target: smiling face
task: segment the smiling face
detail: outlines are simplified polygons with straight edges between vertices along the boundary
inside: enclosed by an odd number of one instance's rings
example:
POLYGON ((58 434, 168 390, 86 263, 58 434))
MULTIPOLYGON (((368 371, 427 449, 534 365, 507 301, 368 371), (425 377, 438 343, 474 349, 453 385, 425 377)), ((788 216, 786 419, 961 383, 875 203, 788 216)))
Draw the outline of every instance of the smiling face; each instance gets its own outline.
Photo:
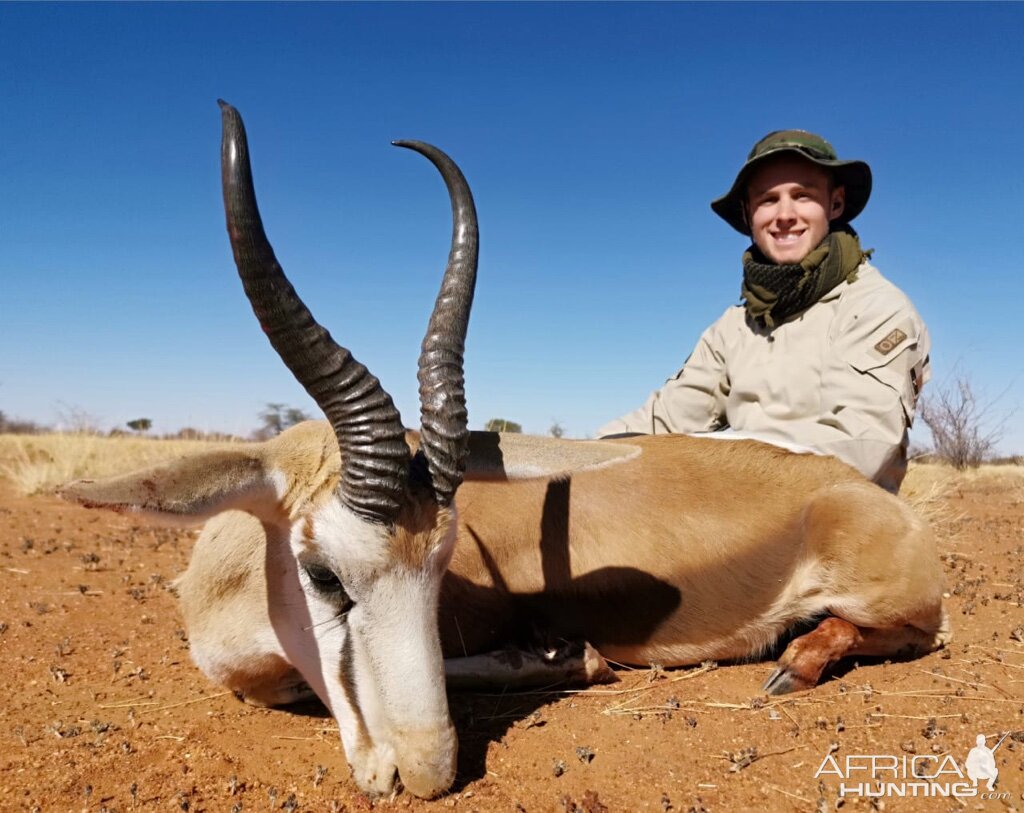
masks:
POLYGON ((845 188, 833 187, 831 174, 822 167, 792 154, 782 154, 767 161, 753 172, 747 186, 747 213, 753 240, 767 258, 778 264, 795 264, 804 259, 828 234, 831 221, 841 217, 845 204, 845 188))

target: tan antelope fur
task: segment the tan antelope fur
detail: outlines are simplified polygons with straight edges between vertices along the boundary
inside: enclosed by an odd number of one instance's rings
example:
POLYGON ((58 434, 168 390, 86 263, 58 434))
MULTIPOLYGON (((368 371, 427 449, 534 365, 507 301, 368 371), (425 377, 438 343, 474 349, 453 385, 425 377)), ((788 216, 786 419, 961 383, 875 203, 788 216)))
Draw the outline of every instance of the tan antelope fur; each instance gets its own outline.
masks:
MULTIPOLYGON (((78 481, 63 494, 88 506, 145 512, 180 524, 205 523, 186 572, 176 581, 194 660, 208 676, 256 703, 282 705, 315 693, 335 716, 355 781, 366 791, 384 795, 400 785, 425 798, 444 792, 454 780, 457 742, 448 712, 444 670, 465 684, 467 660, 499 650, 587 642, 616 662, 671 666, 760 656, 797 623, 822 623, 789 644, 765 687, 774 694, 814 686, 824 669, 842 656, 930 652, 948 639, 940 566, 930 530, 906 505, 833 458, 795 453, 751 440, 722 441, 688 436, 648 436, 586 442, 466 431, 460 380, 430 384, 430 357, 461 375, 461 338, 431 356, 430 342, 447 322, 460 322, 464 334, 475 268, 475 219, 456 214, 452 256, 421 358, 422 430, 399 431, 376 379, 356 389, 374 394, 368 412, 340 414, 319 366, 308 376, 305 357, 294 358, 267 322, 275 311, 303 308, 291 321, 309 326, 303 305, 269 308, 254 299, 254 308, 279 352, 332 420, 303 423, 266 442, 205 454, 100 482, 78 481), (372 455, 355 443, 372 434, 367 422, 387 413, 372 455), (447 317, 443 305, 458 299, 462 316, 447 317), (465 282, 460 294, 451 296, 449 273, 465 282), (430 413, 442 401, 448 416, 440 424, 430 413)), ((247 150, 237 113, 225 106, 225 199, 236 260, 251 299, 249 274, 274 274, 261 286, 293 296, 262 235, 254 204, 235 210, 236 170, 246 182, 247 150), (254 273, 246 251, 260 256, 254 273)), ((444 174, 456 210, 469 213, 468 187, 439 150, 417 145, 444 174)), ((330 339, 310 332, 294 345, 304 349, 330 339)), ((328 365, 350 361, 342 347, 328 365)))

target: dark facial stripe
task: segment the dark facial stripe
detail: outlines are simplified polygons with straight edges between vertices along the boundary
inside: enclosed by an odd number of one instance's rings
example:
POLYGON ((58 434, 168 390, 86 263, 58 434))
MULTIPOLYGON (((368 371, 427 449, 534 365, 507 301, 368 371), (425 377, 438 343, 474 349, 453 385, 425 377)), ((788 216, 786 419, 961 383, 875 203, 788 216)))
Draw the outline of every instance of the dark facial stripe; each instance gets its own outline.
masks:
POLYGON ((373 744, 360 706, 354 670, 354 661, 351 630, 344 638, 340 655, 339 674, 339 680, 346 698, 351 705, 357 726, 356 734, 359 747, 369 749, 373 744))

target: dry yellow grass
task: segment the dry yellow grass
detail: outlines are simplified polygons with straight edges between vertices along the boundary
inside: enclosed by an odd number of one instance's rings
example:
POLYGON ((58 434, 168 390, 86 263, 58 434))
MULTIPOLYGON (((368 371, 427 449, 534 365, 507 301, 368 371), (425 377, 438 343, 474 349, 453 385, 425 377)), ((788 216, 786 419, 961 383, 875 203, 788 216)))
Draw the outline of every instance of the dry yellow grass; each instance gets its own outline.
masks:
POLYGON ((183 457, 191 453, 213 450, 230 444, 197 440, 169 440, 129 437, 105 437, 83 434, 46 434, 42 435, 0 435, 0 476, 10 481, 19 493, 28 495, 48 492, 60 485, 79 478, 96 478, 129 472, 154 463, 183 457))
POLYGON ((959 471, 948 465, 937 463, 919 463, 911 462, 900 492, 902 498, 912 506, 914 510, 934 527, 947 525, 961 517, 946 498, 951 491, 959 489, 989 488, 1024 487, 1024 465, 983 465, 975 469, 959 471))
POLYGON ((917 463, 911 462, 905 479, 902 485, 900 495, 914 510, 934 528, 953 522, 959 517, 945 497, 957 485, 959 474, 953 467, 932 463, 917 463))
POLYGON ((958 471, 948 465, 937 463, 919 463, 911 462, 900 493, 912 503, 920 494, 931 492, 937 489, 944 492, 951 488, 966 485, 1007 485, 1024 484, 1024 466, 1012 464, 984 465, 977 468, 958 471))

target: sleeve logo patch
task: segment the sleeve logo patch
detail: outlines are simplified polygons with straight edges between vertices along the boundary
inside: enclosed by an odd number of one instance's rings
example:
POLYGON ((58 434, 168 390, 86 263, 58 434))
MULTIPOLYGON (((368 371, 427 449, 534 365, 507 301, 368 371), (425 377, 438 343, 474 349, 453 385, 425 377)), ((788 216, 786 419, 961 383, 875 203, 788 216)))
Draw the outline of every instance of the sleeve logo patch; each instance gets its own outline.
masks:
POLYGON ((882 355, 886 355, 896 348, 907 338, 907 334, 899 329, 894 329, 884 338, 874 345, 874 349, 882 355))

